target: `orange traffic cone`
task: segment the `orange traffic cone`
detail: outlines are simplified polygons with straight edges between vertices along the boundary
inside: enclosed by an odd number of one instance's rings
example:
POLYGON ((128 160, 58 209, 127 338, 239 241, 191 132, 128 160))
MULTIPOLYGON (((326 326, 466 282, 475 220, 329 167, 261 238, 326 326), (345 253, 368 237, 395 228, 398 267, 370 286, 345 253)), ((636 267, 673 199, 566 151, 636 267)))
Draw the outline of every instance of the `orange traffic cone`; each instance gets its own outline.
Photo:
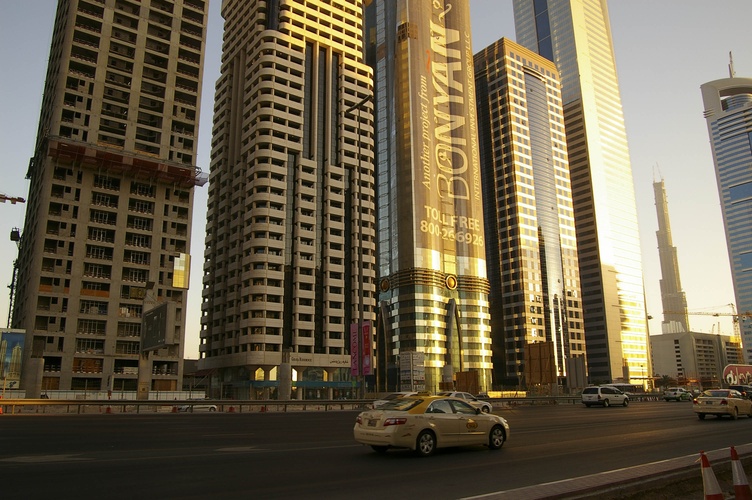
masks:
POLYGON ((704 452, 701 452, 702 476, 705 500, 724 500, 724 496, 714 473, 704 452))
POLYGON ((730 447, 732 461, 731 466, 733 474, 733 480, 735 499, 738 500, 752 500, 752 492, 743 467, 734 446, 730 447))
POLYGON ((173 413, 177 413, 178 411, 178 410, 177 406, 173 406, 171 412, 173 413))
POLYGON ((228 412, 231 413, 235 412, 234 406, 230 406, 228 412))
POLYGON ((111 414, 112 412, 111 407, 109 406, 106 407, 106 412, 107 414, 111 414))
POLYGON ((3 408, 1 404, 0 407, 0 416, 3 412, 3 408))

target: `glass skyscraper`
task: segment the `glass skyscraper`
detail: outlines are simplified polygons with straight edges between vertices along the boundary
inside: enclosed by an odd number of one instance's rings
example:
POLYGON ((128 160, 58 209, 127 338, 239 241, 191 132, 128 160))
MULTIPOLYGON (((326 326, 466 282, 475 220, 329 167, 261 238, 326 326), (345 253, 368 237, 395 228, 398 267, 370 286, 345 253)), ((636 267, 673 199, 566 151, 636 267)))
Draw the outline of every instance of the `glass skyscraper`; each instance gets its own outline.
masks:
POLYGON ((513 0, 517 42, 555 62, 561 76, 564 115, 572 188, 583 302, 589 375, 591 382, 609 382, 619 379, 642 384, 649 373, 647 324, 639 237, 634 188, 606 1, 602 0, 513 0))
MULTIPOLYGON (((503 38, 475 54, 475 72, 478 106, 480 152, 484 198, 484 209, 492 323, 494 383, 510 386, 555 383, 567 375, 568 359, 580 358, 581 374, 585 369, 585 342, 575 229, 563 113, 558 72, 553 62, 509 40, 503 38), (532 369, 535 364, 527 346, 539 343, 550 343, 548 364, 555 367, 554 376, 546 380, 532 369)), ((583 382, 574 377, 566 382, 573 387, 583 382)))
MULTIPOLYGON (((701 86, 704 111, 713 155, 730 260, 737 310, 745 314, 752 311, 752 247, 752 78, 735 78, 732 71, 732 77, 709 82, 701 86)), ((752 321, 739 321, 742 337, 744 363, 752 363, 752 321)))
MULTIPOLYGON (((467 390, 488 390, 491 386, 491 347, 481 188, 468 2, 409 0, 375 0, 367 9, 367 53, 374 72, 377 151, 379 318, 377 337, 382 372, 396 373, 395 368, 417 352, 425 359, 417 378, 425 379, 419 385, 430 391, 452 387, 455 381, 467 390)), ((391 377, 387 383, 416 387, 403 376, 398 381, 391 377)))

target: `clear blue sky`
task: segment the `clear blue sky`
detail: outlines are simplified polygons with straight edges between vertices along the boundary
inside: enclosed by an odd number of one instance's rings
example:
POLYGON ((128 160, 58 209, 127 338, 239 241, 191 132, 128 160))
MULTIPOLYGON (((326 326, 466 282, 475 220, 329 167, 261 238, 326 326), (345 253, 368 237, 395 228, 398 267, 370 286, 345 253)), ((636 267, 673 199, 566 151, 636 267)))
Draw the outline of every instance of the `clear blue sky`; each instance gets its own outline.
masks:
MULTIPOLYGON (((734 300, 717 188, 699 88, 702 83, 728 77, 728 53, 732 51, 738 77, 752 77, 752 0, 612 0, 609 4, 612 30, 635 183, 648 313, 655 317, 650 323, 651 334, 660 333, 661 305, 659 284, 660 274, 656 237, 657 223, 652 184, 659 176, 665 179, 674 243, 678 250, 681 276, 690 311, 731 312, 727 305, 734 300)), ((25 176, 35 141, 56 0, 4 0, 0 24, 0 108, 1 194, 27 197, 29 184, 25 176)), ((210 11, 198 157, 198 165, 208 171, 214 83, 219 73, 222 21, 219 12, 222 0, 210 0, 210 11)), ((198 357, 203 246, 208 185, 196 191, 192 248, 193 262, 185 356, 198 357)), ((477 51, 503 36, 515 40, 511 0, 470 0, 474 47, 477 51)), ((0 204, 0 327, 7 323, 9 297, 8 290, 17 249, 7 236, 13 227, 24 228, 25 205, 0 204)), ((693 331, 717 331, 719 319, 707 316, 689 316, 693 331)), ((729 318, 720 318, 721 331, 731 333, 729 318)))

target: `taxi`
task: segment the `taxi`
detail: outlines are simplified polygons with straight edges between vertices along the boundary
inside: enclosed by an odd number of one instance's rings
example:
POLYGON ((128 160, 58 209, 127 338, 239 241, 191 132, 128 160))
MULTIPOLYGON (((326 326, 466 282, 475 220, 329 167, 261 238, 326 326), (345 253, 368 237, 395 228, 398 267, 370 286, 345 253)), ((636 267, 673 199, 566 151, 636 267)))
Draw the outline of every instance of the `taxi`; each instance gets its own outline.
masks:
POLYGON ((500 416, 483 412, 460 398, 417 394, 392 400, 379 408, 361 412, 357 417, 353 431, 355 440, 361 444, 368 445, 376 452, 383 453, 392 448, 405 448, 413 450, 420 456, 429 456, 438 448, 478 445, 484 445, 493 450, 500 449, 509 437, 510 429, 506 420, 500 416))

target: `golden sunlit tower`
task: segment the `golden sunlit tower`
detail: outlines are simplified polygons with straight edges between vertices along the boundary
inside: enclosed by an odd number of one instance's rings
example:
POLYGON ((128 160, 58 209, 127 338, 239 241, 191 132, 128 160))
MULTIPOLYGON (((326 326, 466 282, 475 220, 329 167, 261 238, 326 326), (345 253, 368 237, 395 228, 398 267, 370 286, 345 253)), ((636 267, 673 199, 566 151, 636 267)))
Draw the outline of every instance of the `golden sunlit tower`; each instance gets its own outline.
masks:
POLYGON ((484 197, 484 208, 492 321, 494 380, 509 386, 527 386, 565 382, 570 388, 583 387, 585 379, 585 340, 570 178, 558 71, 551 61, 509 40, 503 38, 475 54, 475 75, 480 137, 480 151, 484 197), (528 362, 541 357, 533 353, 546 353, 543 365, 555 367, 553 371, 537 372, 528 362), (541 343, 551 345, 548 349, 531 350, 527 346, 541 343))
POLYGON ((648 338, 640 245, 634 187, 606 0, 513 0, 517 42, 555 63, 561 75, 562 94, 579 260, 589 377, 593 383, 620 381, 642 385, 649 373, 648 338))
POLYGON ((331 398, 357 395, 362 389, 361 365, 351 344, 351 334, 374 317, 375 291, 375 189, 373 172, 372 71, 363 61, 362 0, 224 0, 221 13, 225 21, 221 74, 216 84, 204 271, 201 338, 199 367, 212 373, 215 396, 243 398, 287 398, 331 398))
POLYGON ((473 392, 491 389, 491 346, 482 205, 468 2, 409 0, 374 0, 367 10, 367 53, 374 71, 377 144, 379 251, 379 312, 377 340, 380 378, 380 389, 410 388, 432 390, 454 387, 473 392))
POLYGON ((58 0, 35 152, 27 174, 30 184, 25 224, 19 241, 18 278, 12 318, 13 327, 27 331, 22 382, 27 397, 38 397, 41 391, 132 391, 146 397, 152 391, 178 391, 181 387, 186 317, 187 283, 194 188, 207 181, 195 165, 207 6, 204 0, 58 0), (160 348, 143 357, 144 339, 141 323, 145 312, 160 304, 167 304, 171 312, 160 348))

